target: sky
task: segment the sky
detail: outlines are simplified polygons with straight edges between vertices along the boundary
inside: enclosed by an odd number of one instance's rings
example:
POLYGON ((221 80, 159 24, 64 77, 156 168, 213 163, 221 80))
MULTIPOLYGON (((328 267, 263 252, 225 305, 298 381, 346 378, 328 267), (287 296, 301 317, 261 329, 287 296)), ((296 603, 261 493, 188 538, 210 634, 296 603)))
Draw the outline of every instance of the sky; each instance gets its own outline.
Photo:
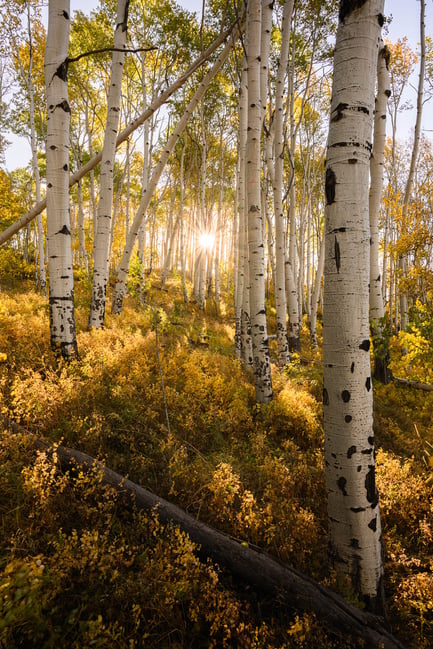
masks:
MULTIPOLYGON (((419 39, 419 10, 420 4, 419 0, 385 0, 385 14, 388 19, 392 14, 392 20, 389 26, 389 33, 387 37, 393 42, 400 38, 407 36, 410 47, 417 52, 419 39)), ((26 140, 17 137, 12 134, 5 135, 12 143, 6 152, 6 169, 12 170, 18 167, 26 166, 30 158, 30 147, 26 140)), ((398 132, 404 134, 403 139, 411 136, 415 123, 415 111, 408 111, 399 115, 398 132)), ((422 124, 423 133, 432 137, 433 132, 433 99, 424 105, 422 124)), ((88 13, 99 5, 98 0, 71 0, 71 11, 78 10, 88 13)), ((176 0, 179 4, 191 11, 196 11, 201 17, 202 5, 202 0, 176 0)), ((426 19, 425 23, 426 35, 433 35, 433 3, 428 2, 426 8, 426 19)), ((408 91, 405 99, 410 101, 414 107, 416 103, 416 88, 418 81, 418 72, 416 68, 412 81, 412 86, 408 91)))

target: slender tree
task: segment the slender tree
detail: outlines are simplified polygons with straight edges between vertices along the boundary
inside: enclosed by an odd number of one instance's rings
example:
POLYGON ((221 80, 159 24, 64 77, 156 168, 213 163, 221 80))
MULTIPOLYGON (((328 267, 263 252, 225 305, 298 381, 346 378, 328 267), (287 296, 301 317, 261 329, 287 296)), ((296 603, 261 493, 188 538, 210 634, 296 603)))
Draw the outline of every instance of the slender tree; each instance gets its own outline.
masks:
POLYGON ((44 68, 45 72, 47 108, 47 132, 46 155, 47 192, 46 196, 47 212, 47 233, 49 284, 50 329, 51 345, 54 350, 59 350, 65 359, 71 360, 77 356, 74 308, 74 292, 69 205, 69 131, 70 111, 68 99, 67 72, 67 60, 70 24, 70 0, 50 0, 47 39, 44 68))
POLYGON ((113 174, 119 119, 119 107, 120 103, 124 57, 124 50, 126 46, 127 28, 129 0, 118 0, 117 11, 117 19, 114 37, 112 65, 108 101, 106 127, 102 154, 100 195, 97 214, 96 231, 94 241, 94 265, 89 323, 89 327, 102 328, 104 324, 106 293, 108 278, 110 250, 110 240, 113 194, 113 174))
POLYGON ((369 279, 370 239, 368 201, 370 160, 377 60, 383 14, 384 0, 341 1, 334 59, 334 72, 326 166, 325 278, 323 323, 324 409, 325 453, 330 559, 338 574, 347 575, 369 609, 383 612, 383 559, 378 495, 375 483, 372 386, 369 348, 369 279))
POLYGON ((270 368, 265 303, 264 226, 261 208, 261 159, 260 150, 261 128, 260 58, 261 12, 261 0, 250 0, 247 6, 247 50, 248 90, 248 126, 246 156, 248 235, 250 299, 250 312, 256 399, 260 403, 269 403, 273 395, 270 368))
POLYGON ((381 43, 379 50, 377 74, 377 92, 374 117, 374 132, 373 147, 370 162, 370 175, 371 179, 369 197, 370 241, 370 318, 374 352, 374 377, 384 383, 388 383, 388 359, 389 355, 384 326, 384 303, 382 291, 382 281, 379 263, 379 214, 382 196, 383 180, 384 151, 386 138, 386 117, 388 98, 390 94, 388 66, 389 62, 389 49, 381 43))

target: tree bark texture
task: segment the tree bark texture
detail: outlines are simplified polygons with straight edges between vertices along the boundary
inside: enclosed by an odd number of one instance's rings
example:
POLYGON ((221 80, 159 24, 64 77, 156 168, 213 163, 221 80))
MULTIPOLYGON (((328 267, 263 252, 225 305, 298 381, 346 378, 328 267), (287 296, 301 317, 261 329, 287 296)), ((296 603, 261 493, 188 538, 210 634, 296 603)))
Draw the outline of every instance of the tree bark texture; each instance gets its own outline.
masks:
POLYGON ((70 111, 68 99, 67 72, 67 59, 70 23, 70 0, 49 0, 49 17, 44 67, 47 105, 47 128, 46 159, 47 189, 46 196, 47 218, 47 237, 49 280, 50 333, 52 349, 60 352, 69 361, 77 356, 74 308, 74 293, 69 202, 69 133, 70 111))
POLYGON ((334 72, 326 166, 325 259, 324 310, 323 316, 324 414, 326 481, 327 486, 330 559, 338 573, 349 576, 353 586, 371 610, 381 611, 383 606, 383 556, 378 496, 375 483, 373 420, 373 399, 370 360, 369 321, 369 275, 370 241, 368 199, 374 101, 378 51, 384 4, 384 0, 367 0, 363 2, 341 2, 334 60, 334 72))

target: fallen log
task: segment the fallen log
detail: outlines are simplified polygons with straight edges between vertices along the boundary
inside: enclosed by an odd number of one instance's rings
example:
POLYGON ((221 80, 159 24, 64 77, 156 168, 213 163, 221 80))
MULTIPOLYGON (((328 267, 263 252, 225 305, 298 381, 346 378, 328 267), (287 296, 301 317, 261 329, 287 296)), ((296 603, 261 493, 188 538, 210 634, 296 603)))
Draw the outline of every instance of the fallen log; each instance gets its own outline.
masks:
POLYGON ((102 481, 111 486, 132 506, 145 511, 156 510, 161 521, 179 526, 199 547, 200 558, 210 558, 218 564, 225 567, 235 576, 254 587, 259 594, 265 594, 294 609, 315 614, 317 618, 330 628, 344 634, 364 641, 369 649, 405 649, 403 645, 385 628, 383 619, 347 603, 341 596, 322 586, 306 575, 262 551, 227 535, 198 520, 177 506, 159 497, 112 470, 94 458, 80 451, 61 446, 54 447, 4 417, 4 426, 16 432, 23 432, 31 436, 36 448, 54 453, 62 471, 87 470, 97 467, 101 471, 102 481))
POLYGON ((433 391, 433 385, 406 379, 401 378, 393 375, 391 380, 399 384, 418 389, 425 391, 433 391))

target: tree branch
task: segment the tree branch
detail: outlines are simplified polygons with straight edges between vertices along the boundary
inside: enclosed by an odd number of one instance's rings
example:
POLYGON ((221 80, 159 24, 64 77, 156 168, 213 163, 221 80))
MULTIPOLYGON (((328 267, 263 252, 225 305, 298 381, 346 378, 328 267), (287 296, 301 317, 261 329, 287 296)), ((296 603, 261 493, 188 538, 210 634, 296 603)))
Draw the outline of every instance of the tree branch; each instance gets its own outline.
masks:
POLYGON ((66 65, 76 62, 85 57, 91 56, 95 54, 103 53, 108 52, 116 52, 133 53, 153 51, 159 49, 155 46, 150 46, 152 47, 142 48, 128 49, 109 47, 97 49, 82 53, 75 57, 68 57, 66 60, 66 65))

